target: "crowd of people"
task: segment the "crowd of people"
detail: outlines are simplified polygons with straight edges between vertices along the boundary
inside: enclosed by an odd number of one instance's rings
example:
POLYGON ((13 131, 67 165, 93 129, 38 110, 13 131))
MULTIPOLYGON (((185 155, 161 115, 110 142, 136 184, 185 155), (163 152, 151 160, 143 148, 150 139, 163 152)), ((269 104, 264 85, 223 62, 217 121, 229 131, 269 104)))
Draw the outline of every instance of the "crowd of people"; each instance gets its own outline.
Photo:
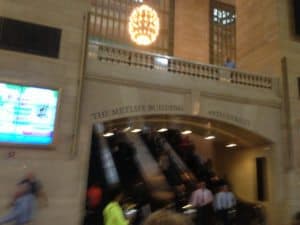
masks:
POLYGON ((227 184, 221 185, 219 192, 216 193, 214 197, 212 191, 207 188, 205 181, 200 181, 198 184, 198 188, 193 192, 190 201, 191 205, 197 209, 197 214, 196 221, 197 225, 207 225, 214 224, 214 219, 217 219, 218 224, 231 225, 234 219, 235 207, 236 203, 236 199, 233 193, 229 189, 227 184))
MULTIPOLYGON (((212 225, 216 224, 229 225, 233 224, 233 220, 235 212, 236 199, 233 193, 229 189, 227 184, 221 185, 219 191, 215 193, 206 187, 205 181, 199 181, 196 188, 191 194, 187 203, 194 207, 197 211, 194 223, 191 218, 181 213, 176 212, 177 207, 173 210, 162 209, 152 212, 148 209, 140 213, 142 216, 137 219, 139 213, 130 214, 126 214, 122 207, 122 203, 125 196, 123 190, 118 186, 110 188, 106 193, 108 200, 102 212, 104 221, 104 225, 137 225, 141 224, 146 225, 212 225)), ((12 208, 7 215, 0 217, 0 224, 4 224, 13 222, 17 225, 27 225, 31 224, 37 204, 44 206, 48 204, 47 196, 43 190, 41 183, 33 173, 29 173, 17 183, 17 188, 11 200, 7 206, 12 208)), ((99 184, 94 184, 88 188, 87 195, 87 201, 88 209, 97 211, 103 199, 103 191, 99 184)), ((296 213, 292 220, 292 225, 300 225, 300 213, 296 213)), ((95 220, 90 220, 85 224, 92 225, 97 225, 99 221, 95 220)), ((178 188, 178 193, 185 193, 184 186, 180 185, 178 188)), ((183 199, 186 199, 186 195, 184 195, 183 199)))
MULTIPOLYGON (((94 209, 102 214, 103 221, 99 223, 86 220, 85 225, 142 225, 149 225, 156 224, 165 225, 170 224, 177 225, 187 225, 191 224, 202 225, 221 225, 244 224, 253 224, 250 222, 241 223, 242 219, 236 220, 237 210, 240 211, 241 200, 237 206, 237 201, 235 195, 229 189, 229 185, 225 180, 221 179, 213 172, 211 163, 195 153, 198 152, 190 139, 179 136, 168 137, 167 134, 160 134, 151 130, 141 134, 143 140, 165 176, 167 181, 173 189, 174 193, 173 205, 166 210, 164 207, 153 207, 152 197, 150 188, 147 190, 148 198, 136 201, 136 196, 139 191, 131 190, 130 194, 125 189, 117 188, 97 187, 96 189, 92 185, 88 190, 88 208, 94 207, 96 203, 102 202, 103 206, 101 210, 94 209), (180 158, 189 168, 198 182, 194 185, 189 186, 184 178, 173 157, 175 151, 180 158), (124 201, 133 192, 136 195, 131 200, 135 201, 134 211, 129 211, 124 201), (170 223, 164 219, 168 215, 173 218, 178 218, 170 223), (186 208, 190 209, 197 213, 188 214, 186 208), (106 196, 104 201, 102 201, 102 196, 106 196), (184 220, 179 219, 180 217, 184 220), (159 209, 164 208, 164 210, 159 209)), ((133 149, 134 145, 129 148, 130 144, 126 139, 121 140, 113 140, 110 146, 115 161, 126 159, 119 165, 117 165, 118 169, 124 177, 123 182, 133 181, 137 181, 133 173, 128 177, 128 170, 127 165, 132 163, 136 149, 133 149)), ((119 137, 116 134, 114 138, 119 137)), ((142 186, 141 190, 145 191, 142 186)), ((134 184, 130 187, 134 188, 134 184)), ((259 222, 257 224, 264 224, 259 222)))
MULTIPOLYGON (((191 224, 200 225, 228 225, 235 224, 234 219, 236 200, 234 195, 226 184, 222 185, 217 193, 213 194, 213 192, 207 188, 204 181, 200 181, 197 186, 197 189, 192 193, 188 203, 194 207, 197 211, 196 217, 193 219, 183 213, 176 212, 176 209, 169 210, 163 209, 157 210, 153 212, 149 211, 143 215, 142 219, 137 223, 136 220, 136 214, 125 214, 126 210, 122 207, 124 202, 123 201, 126 197, 120 187, 111 188, 107 193, 109 201, 106 203, 102 212, 104 220, 104 225, 158 225, 193 225, 191 224)), ((299 213, 293 217, 292 224, 295 225, 300 225, 299 213)), ((98 203, 100 195, 96 194, 97 198, 96 202, 98 203)), ((95 203, 95 199, 90 201, 95 203)), ((98 223, 93 223, 90 225, 94 225, 98 223)))
MULTIPOLYGON (((197 211, 196 216, 194 219, 195 224, 200 225, 208 225, 217 224, 230 225, 233 223, 236 201, 234 194, 230 192, 227 184, 222 185, 219 191, 214 195, 212 191, 207 188, 204 180, 197 183, 197 189, 192 192, 190 197, 188 196, 183 185, 178 186, 178 196, 174 198, 175 206, 172 211, 183 213, 183 206, 191 206, 197 211)), ((142 207, 136 206, 137 211, 134 216, 129 219, 124 216, 121 206, 125 197, 123 190, 119 187, 113 187, 106 192, 107 198, 107 202, 102 210, 104 225, 122 225, 129 224, 140 225, 151 212, 150 203, 142 205, 142 207), (146 214, 143 208, 145 205, 149 206, 146 214)), ((96 215, 99 210, 98 206, 99 206, 102 200, 102 189, 98 186, 93 185, 87 190, 88 214, 88 220, 85 221, 85 225, 94 225, 99 224, 98 218, 96 215)))

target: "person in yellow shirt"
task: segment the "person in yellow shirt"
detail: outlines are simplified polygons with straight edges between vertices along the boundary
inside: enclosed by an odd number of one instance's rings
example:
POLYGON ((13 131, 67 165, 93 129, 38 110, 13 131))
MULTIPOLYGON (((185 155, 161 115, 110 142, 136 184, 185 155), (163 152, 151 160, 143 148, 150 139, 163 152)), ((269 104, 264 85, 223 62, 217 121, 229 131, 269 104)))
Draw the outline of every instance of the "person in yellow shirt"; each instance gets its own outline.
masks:
POLYGON ((104 225, 129 225, 129 222, 125 217, 123 213, 123 211, 120 205, 120 201, 122 200, 123 196, 123 194, 120 188, 112 188, 114 189, 110 190, 110 201, 106 206, 103 211, 104 221, 104 225))

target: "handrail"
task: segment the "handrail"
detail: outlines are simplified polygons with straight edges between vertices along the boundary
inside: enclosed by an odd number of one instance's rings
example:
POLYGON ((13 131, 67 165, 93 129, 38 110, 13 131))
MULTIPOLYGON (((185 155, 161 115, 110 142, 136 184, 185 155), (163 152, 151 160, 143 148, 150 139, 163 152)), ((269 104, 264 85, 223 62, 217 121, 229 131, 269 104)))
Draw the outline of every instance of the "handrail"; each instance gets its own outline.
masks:
POLYGON ((97 58, 101 61, 106 62, 120 64, 125 64, 131 67, 136 67, 151 70, 160 70, 168 72, 201 79, 212 80, 257 88, 277 91, 279 83, 278 78, 274 77, 251 73, 214 65, 201 63, 168 56, 130 49, 123 46, 113 45, 89 40, 89 56, 97 58))

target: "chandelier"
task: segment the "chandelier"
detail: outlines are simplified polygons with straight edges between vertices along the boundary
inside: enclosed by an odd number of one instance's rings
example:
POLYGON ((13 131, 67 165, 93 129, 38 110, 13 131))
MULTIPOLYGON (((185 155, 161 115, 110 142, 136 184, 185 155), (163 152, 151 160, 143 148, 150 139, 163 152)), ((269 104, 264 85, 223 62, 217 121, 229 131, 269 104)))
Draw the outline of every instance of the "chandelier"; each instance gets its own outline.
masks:
POLYGON ((135 8, 132 12, 129 19, 129 33, 132 40, 139 45, 143 45, 145 46, 149 45, 155 41, 159 33, 159 18, 155 10, 150 7, 146 5, 142 5, 140 6, 135 8))

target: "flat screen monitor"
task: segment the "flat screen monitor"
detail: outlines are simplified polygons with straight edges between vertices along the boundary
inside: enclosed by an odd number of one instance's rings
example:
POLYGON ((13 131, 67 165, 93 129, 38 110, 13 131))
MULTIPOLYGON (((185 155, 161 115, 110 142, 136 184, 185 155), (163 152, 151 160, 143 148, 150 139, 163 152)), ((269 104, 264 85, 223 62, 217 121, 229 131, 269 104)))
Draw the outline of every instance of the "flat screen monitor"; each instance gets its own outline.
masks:
POLYGON ((52 145, 54 140, 54 135, 56 116, 59 94, 59 90, 13 84, 0 82, 0 144, 35 145, 52 145))

